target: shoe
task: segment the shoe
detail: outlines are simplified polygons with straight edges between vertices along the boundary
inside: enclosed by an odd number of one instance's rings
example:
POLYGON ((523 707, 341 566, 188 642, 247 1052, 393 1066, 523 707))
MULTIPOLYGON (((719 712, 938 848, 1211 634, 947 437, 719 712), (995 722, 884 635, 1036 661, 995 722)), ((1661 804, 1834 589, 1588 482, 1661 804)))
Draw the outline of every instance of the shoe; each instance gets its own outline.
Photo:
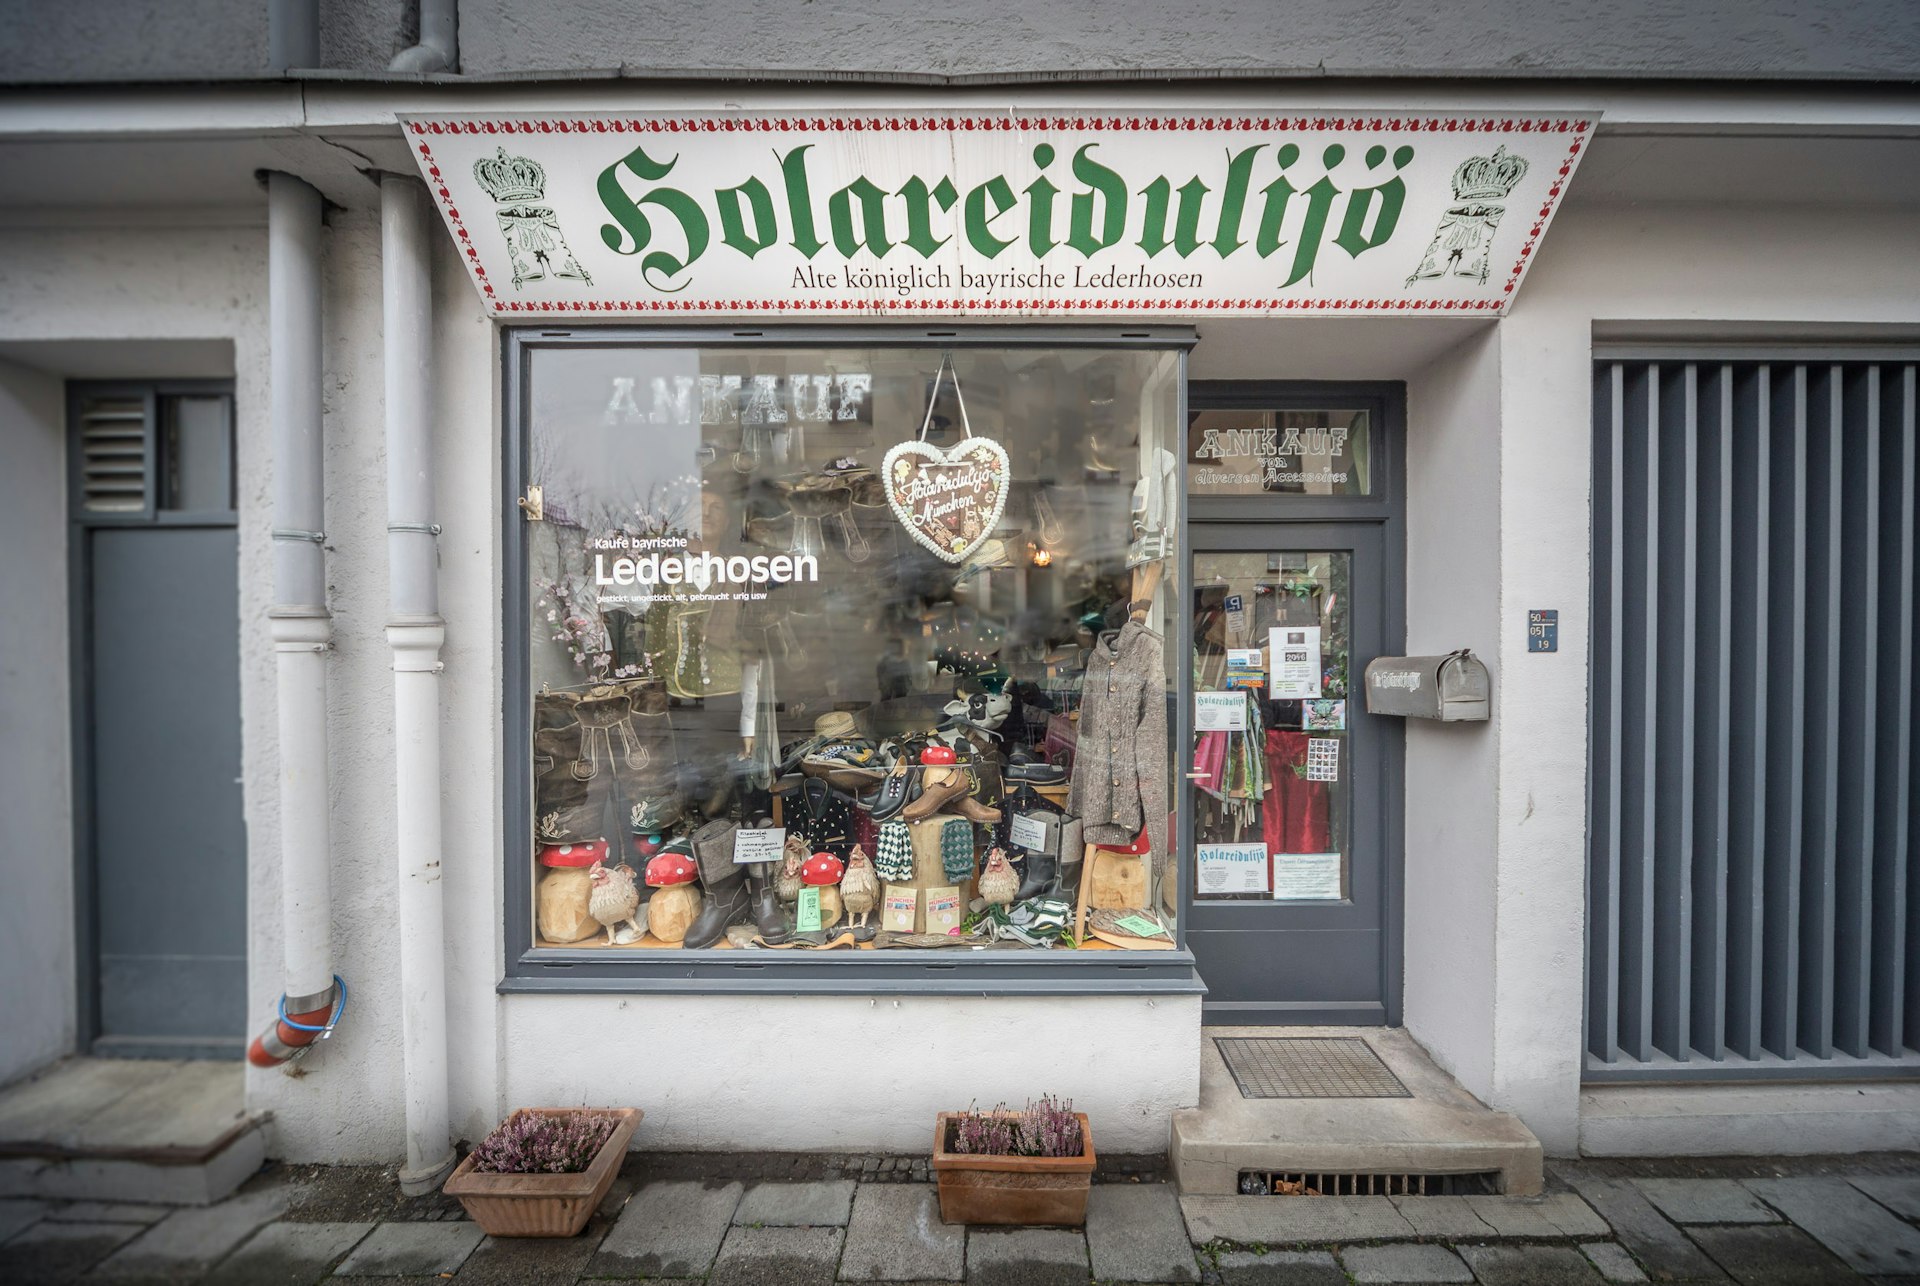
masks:
POLYGON ((982 804, 970 794, 949 807, 949 811, 969 821, 981 824, 998 824, 1004 815, 1000 809, 982 804))
POLYGON ((760 939, 768 945, 778 945, 785 942, 792 932, 791 924, 775 893, 771 879, 755 876, 749 872, 746 879, 753 919, 759 931, 760 939))
POLYGON ((920 794, 901 810, 900 816, 909 821, 921 820, 938 812, 950 801, 968 794, 972 788, 972 780, 965 771, 951 765, 938 765, 925 768, 920 775, 922 779, 920 794))
POLYGON ((701 911, 689 928, 682 946, 698 949, 712 946, 724 938, 729 925, 749 909, 749 895, 745 878, 743 871, 708 886, 701 911))
POLYGON ((1067 777, 1066 770, 1037 758, 1029 751, 1020 748, 1010 755, 1005 772, 1006 777, 1012 781, 1022 781, 1037 785, 1063 784, 1067 777))
POLYGON ((1016 902, 1050 893, 1057 881, 1059 865, 1058 856, 1028 849, 1024 861, 1024 878, 1016 894, 1016 902))
POLYGON ((904 762, 885 776, 876 789, 859 799, 860 804, 876 822, 893 818, 912 801, 917 777, 904 762))

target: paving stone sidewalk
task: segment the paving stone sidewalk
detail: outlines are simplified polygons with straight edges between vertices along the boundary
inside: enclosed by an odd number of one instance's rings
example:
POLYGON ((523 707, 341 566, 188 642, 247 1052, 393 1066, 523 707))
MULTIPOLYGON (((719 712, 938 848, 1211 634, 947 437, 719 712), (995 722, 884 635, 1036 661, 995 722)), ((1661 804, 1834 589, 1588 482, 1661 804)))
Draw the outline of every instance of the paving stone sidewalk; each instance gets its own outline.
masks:
POLYGON ((1085 1230, 966 1228, 944 1224, 922 1160, 897 1158, 679 1158, 635 1154, 582 1236, 564 1240, 487 1239, 446 1197, 400 1198, 391 1174, 370 1168, 272 1167, 212 1208, 0 1199, 0 1282, 8 1286, 199 1283, 206 1286, 571 1286, 620 1281, 705 1283, 709 1286, 836 1286, 840 1283, 950 1282, 981 1286, 1085 1286, 1112 1283, 1308 1286, 1479 1282, 1484 1286, 1689 1282, 1750 1286, 1875 1282, 1882 1286, 1920 1286, 1920 1155, 1752 1161, 1553 1162, 1545 1197, 1183 1197, 1148 1165, 1103 1176, 1091 1192, 1085 1230))

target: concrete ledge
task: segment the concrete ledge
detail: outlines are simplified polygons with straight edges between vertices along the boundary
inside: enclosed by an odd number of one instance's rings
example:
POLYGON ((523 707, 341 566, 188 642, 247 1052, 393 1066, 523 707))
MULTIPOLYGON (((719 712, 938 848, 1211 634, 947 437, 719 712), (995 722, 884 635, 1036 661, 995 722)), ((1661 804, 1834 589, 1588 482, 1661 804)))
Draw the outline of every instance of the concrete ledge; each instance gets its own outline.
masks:
POLYGON ((1582 1091, 1580 1106, 1580 1149, 1587 1156, 1798 1155, 1920 1149, 1920 1082, 1841 1081, 1823 1084, 1671 1085, 1590 1085, 1582 1091))
POLYGON ((202 1161, 173 1164, 112 1158, 77 1158, 69 1159, 15 1158, 0 1160, 0 1197, 196 1205, 208 1205, 222 1200, 260 1169, 267 1153, 265 1130, 257 1123, 228 1142, 220 1151, 202 1161))

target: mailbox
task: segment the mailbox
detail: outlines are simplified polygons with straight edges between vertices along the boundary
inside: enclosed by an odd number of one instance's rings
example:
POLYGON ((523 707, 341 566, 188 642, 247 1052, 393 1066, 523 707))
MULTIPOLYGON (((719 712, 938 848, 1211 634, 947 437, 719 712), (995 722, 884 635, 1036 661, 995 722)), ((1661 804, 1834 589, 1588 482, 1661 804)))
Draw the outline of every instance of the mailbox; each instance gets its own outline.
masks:
POLYGON ((1432 719, 1442 721, 1484 721, 1490 717, 1490 677, 1487 668, 1465 648, 1442 656, 1378 657, 1367 666, 1365 680, 1368 713, 1432 719))

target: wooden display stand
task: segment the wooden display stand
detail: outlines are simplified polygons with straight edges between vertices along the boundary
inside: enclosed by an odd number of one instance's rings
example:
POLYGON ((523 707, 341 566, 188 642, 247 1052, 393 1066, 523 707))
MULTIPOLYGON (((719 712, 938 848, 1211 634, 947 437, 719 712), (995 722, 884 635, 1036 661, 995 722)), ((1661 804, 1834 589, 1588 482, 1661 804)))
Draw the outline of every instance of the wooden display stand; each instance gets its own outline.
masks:
POLYGON ((963 919, 974 894, 973 875, 957 880, 948 877, 941 862, 939 838, 941 828, 956 820, 968 826, 972 835, 971 823, 937 814, 908 824, 912 836, 913 874, 911 880, 884 884, 882 898, 884 904, 885 890, 912 889, 918 893, 914 927, 916 933, 930 932, 927 922, 927 889, 958 887, 960 894, 960 908, 963 919))
POLYGON ((1143 908, 1147 906, 1147 880, 1145 859, 1137 855, 1103 850, 1095 843, 1086 843, 1074 925, 1075 942, 1084 942, 1086 938, 1085 924, 1088 909, 1143 908))

